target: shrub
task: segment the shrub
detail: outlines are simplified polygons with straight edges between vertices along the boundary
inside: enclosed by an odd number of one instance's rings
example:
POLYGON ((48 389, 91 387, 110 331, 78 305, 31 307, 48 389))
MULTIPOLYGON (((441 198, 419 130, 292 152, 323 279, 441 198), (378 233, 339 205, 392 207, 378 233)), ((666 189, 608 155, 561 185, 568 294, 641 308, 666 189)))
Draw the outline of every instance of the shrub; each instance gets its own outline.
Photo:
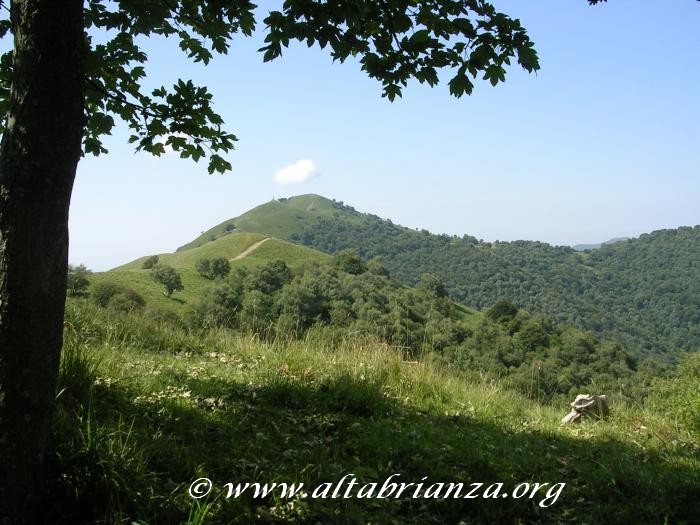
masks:
POLYGON ((175 311, 154 307, 149 307, 145 309, 143 314, 146 319, 159 323, 170 325, 176 327, 180 327, 184 324, 181 318, 175 311))
POLYGON ((518 309, 512 302, 505 300, 499 300, 490 308, 486 312, 486 316, 491 320, 503 323, 507 323, 513 319, 518 314, 518 309))
POLYGON ((448 292, 441 278, 429 273, 423 273, 421 277, 418 289, 425 291, 431 296, 438 298, 444 298, 448 297, 448 292))
POLYGON ((157 255, 152 255, 145 260, 142 265, 143 270, 144 269, 151 269, 157 264, 159 260, 159 256, 157 255))
POLYGON ((145 304, 145 300, 135 291, 127 288, 123 291, 117 293, 112 296, 107 304, 107 308, 114 311, 123 312, 128 312, 142 309, 145 304))
POLYGON ((231 268, 230 263, 224 256, 211 259, 203 258, 198 260, 195 265, 196 271, 202 276, 211 280, 226 277, 229 273, 231 268))
POLYGON ((79 296, 84 295, 90 283, 88 277, 92 272, 83 265, 73 266, 68 264, 67 287, 67 294, 71 296, 79 296))
POLYGON ((103 282, 93 285, 91 292, 91 296, 94 302, 99 306, 104 308, 112 305, 113 299, 115 302, 114 309, 123 309, 127 304, 132 306, 126 309, 142 308, 146 302, 140 294, 133 289, 117 283, 109 282, 103 282), (120 299, 114 299, 119 295, 120 299))
POLYGON ((368 262, 367 266, 367 270, 371 273, 375 275, 386 277, 390 276, 389 272, 385 265, 383 259, 378 256, 373 258, 368 262))
POLYGON ((248 288, 261 291, 265 294, 270 294, 280 289, 292 280, 292 275, 291 271, 287 266, 285 262, 281 260, 276 260, 256 268, 251 273, 247 278, 247 282, 248 288))
POLYGON ((164 286, 164 294, 169 297, 176 291, 180 291, 184 289, 180 276, 174 268, 168 265, 162 264, 156 264, 151 270, 151 276, 154 281, 164 286))
POLYGON ((214 279, 218 278, 222 278, 226 277, 229 273, 231 268, 229 260, 224 257, 219 257, 211 260, 211 273, 214 279))
POLYGON ((227 284, 223 283, 203 290, 200 300, 194 307, 192 314, 192 321, 196 326, 205 327, 219 326, 230 327, 234 327, 236 323, 236 317, 241 304, 241 297, 240 290, 236 290, 227 284))
POLYGON ((334 267, 342 271, 355 275, 359 275, 365 272, 367 269, 366 265, 355 251, 351 249, 347 249, 339 252, 334 256, 333 263, 334 267))
POLYGON ((112 297, 124 289, 124 286, 110 282, 101 282, 93 285, 91 291, 91 298, 99 307, 106 307, 112 297))
POLYGON ((211 270, 211 260, 206 258, 201 258, 196 261, 195 268, 198 274, 210 280, 211 270))

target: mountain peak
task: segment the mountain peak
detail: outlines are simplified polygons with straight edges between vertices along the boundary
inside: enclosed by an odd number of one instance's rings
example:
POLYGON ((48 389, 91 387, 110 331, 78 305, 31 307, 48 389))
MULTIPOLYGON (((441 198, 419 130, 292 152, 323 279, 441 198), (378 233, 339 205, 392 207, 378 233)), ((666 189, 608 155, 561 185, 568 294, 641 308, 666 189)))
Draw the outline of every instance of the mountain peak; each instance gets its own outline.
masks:
POLYGON ((189 243, 177 249, 179 251, 195 248, 235 231, 259 233, 283 239, 316 221, 318 217, 334 218, 343 215, 347 218, 359 215, 353 208, 342 203, 316 194, 303 194, 297 196, 278 198, 256 207, 237 217, 229 219, 206 231, 189 243))

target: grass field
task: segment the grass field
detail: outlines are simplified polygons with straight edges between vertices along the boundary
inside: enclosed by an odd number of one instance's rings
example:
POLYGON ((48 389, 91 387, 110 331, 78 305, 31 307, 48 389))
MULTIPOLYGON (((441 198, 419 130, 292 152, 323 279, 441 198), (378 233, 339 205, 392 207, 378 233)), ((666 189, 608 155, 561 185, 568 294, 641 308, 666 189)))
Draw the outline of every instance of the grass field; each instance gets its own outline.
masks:
POLYGON ((163 286, 153 281, 149 270, 114 270, 107 272, 97 273, 90 276, 91 287, 101 282, 117 283, 136 290, 145 300, 149 307, 173 311, 179 313, 183 311, 186 306, 194 304, 199 298, 202 288, 213 285, 211 281, 199 275, 192 269, 177 268, 184 287, 182 291, 175 292, 170 298, 165 296, 163 286))
MULTIPOLYGON (((204 245, 213 238, 218 238, 224 235, 224 228, 230 224, 236 225, 237 231, 248 232, 256 232, 279 238, 288 238, 292 233, 300 231, 303 227, 312 223, 320 217, 331 219, 338 210, 334 202, 318 195, 308 194, 294 197, 283 201, 274 200, 257 207, 238 217, 230 219, 219 224, 206 231, 191 242, 179 248, 178 251, 188 250, 204 245)), ((358 221, 362 220, 361 215, 343 211, 343 217, 351 222, 356 215, 358 221)))
POLYGON ((82 300, 69 302, 55 439, 59 446, 57 504, 65 522, 160 523, 697 523, 700 465, 697 440, 670 421, 641 407, 613 405, 610 420, 567 427, 558 424, 567 406, 542 406, 509 391, 504 384, 453 375, 428 362, 405 362, 399 351, 369 340, 347 339, 332 346, 320 331, 311 331, 303 341, 261 342, 249 334, 226 331, 189 332, 131 314, 111 314, 82 300), (547 508, 538 507, 539 499, 302 499, 283 500, 277 497, 226 499, 218 488, 206 499, 194 501, 186 493, 192 480, 210 477, 220 489, 225 482, 304 482, 307 486, 336 481, 352 472, 361 483, 378 482, 397 472, 403 481, 503 483, 509 491, 520 482, 567 483, 557 501, 547 508))
MULTIPOLYGON (((265 235, 252 233, 233 233, 221 237, 213 241, 204 243, 203 245, 190 250, 166 254, 158 254, 159 262, 172 266, 178 269, 183 268, 193 269, 197 261, 202 258, 224 257, 228 259, 234 258, 250 246, 266 237, 265 235)), ((131 262, 113 269, 116 270, 141 270, 143 262, 149 257, 145 256, 131 262)))

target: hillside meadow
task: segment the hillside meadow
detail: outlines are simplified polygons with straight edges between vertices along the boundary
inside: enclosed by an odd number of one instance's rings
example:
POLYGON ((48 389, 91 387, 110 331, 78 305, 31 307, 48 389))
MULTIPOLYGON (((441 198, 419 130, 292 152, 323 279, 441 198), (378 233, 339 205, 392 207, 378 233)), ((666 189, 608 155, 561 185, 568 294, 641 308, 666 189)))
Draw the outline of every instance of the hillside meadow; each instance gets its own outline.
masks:
POLYGON ((168 311, 180 313, 188 306, 195 304, 199 298, 203 289, 212 284, 209 280, 198 274, 194 268, 199 259, 211 257, 224 257, 230 260, 232 268, 252 268, 274 260, 281 260, 291 268, 297 268, 304 264, 328 261, 330 256, 309 248, 259 234, 238 232, 225 236, 196 248, 171 254, 157 254, 159 261, 175 268, 181 276, 184 289, 171 297, 166 297, 163 293, 162 287, 152 280, 149 269, 143 269, 143 264, 149 256, 144 256, 107 272, 91 274, 90 279, 93 286, 98 283, 114 283, 137 290, 151 306, 168 311), (250 247, 255 247, 254 251, 237 260, 250 247), (262 241, 266 241, 256 247, 262 241))
POLYGON ((558 423, 568 406, 540 404, 510 390, 506 384, 471 374, 456 374, 427 359, 407 359, 400 351, 370 338, 350 337, 331 343, 322 329, 310 330, 303 339, 260 340, 253 334, 221 329, 194 331, 132 313, 111 312, 80 298, 68 301, 54 438, 57 449, 53 487, 55 506, 47 510, 61 523, 599 523, 694 523, 700 518, 696 501, 700 488, 700 461, 697 436, 666 414, 633 404, 615 403, 609 420, 564 427, 558 423), (350 472, 364 482, 380 482, 396 472, 406 481, 502 483, 510 488, 521 482, 567 483, 556 503, 544 509, 536 499, 350 499, 228 499, 217 489, 206 499, 194 500, 186 494, 191 481, 204 476, 218 482, 302 482, 309 485, 336 481, 350 472))

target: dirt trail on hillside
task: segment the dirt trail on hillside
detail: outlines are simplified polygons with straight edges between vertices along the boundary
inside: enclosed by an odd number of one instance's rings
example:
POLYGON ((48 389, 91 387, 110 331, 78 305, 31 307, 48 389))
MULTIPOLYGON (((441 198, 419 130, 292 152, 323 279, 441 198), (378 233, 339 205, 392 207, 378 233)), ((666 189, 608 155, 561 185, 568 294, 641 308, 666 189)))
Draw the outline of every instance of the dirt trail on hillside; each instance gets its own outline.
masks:
POLYGON ((239 260, 244 258, 257 249, 261 245, 272 238, 266 238, 252 244, 242 252, 230 260, 233 261, 239 260))

